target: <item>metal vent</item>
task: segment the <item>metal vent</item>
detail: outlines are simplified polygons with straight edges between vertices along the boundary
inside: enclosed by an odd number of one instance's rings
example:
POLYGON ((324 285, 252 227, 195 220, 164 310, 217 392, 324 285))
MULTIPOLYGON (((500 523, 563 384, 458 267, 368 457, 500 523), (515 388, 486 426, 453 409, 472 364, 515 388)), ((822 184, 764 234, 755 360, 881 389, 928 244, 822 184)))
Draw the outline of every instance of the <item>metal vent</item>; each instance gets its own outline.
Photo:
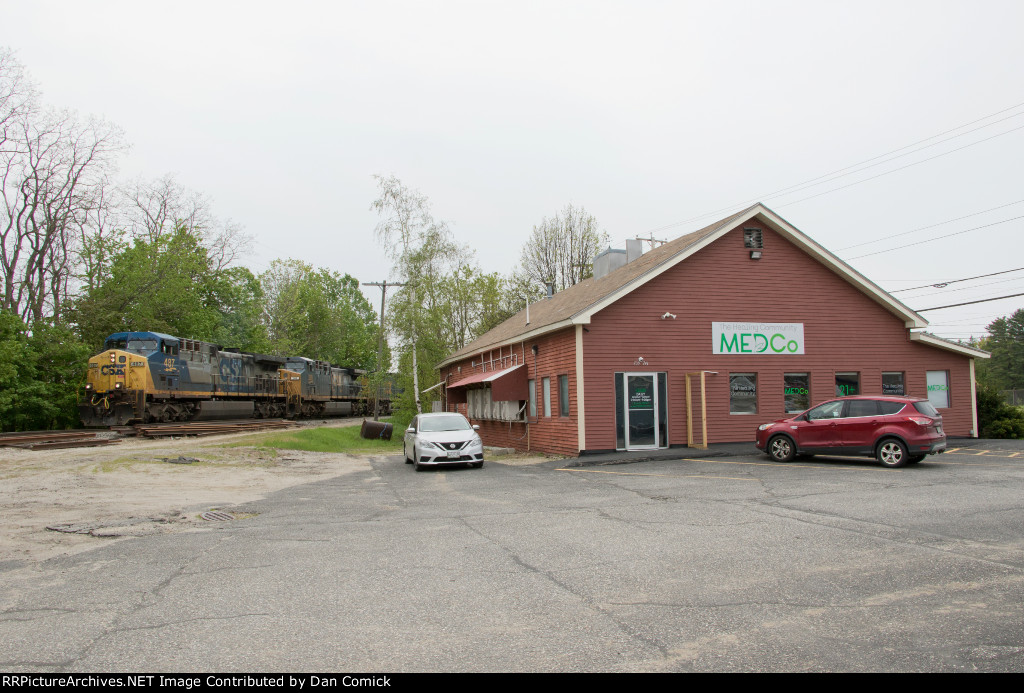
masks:
POLYGON ((762 229, 749 228, 744 230, 744 247, 748 249, 763 249, 762 229))

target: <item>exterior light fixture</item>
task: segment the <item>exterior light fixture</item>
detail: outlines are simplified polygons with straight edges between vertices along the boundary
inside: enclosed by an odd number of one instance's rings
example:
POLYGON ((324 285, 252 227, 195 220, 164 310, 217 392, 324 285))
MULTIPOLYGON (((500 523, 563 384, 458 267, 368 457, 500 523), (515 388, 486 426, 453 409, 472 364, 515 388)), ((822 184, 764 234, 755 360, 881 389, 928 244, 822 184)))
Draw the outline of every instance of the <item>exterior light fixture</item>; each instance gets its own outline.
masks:
POLYGON ((750 253, 750 258, 753 260, 757 260, 761 259, 762 255, 762 251, 760 250, 751 250, 750 253))

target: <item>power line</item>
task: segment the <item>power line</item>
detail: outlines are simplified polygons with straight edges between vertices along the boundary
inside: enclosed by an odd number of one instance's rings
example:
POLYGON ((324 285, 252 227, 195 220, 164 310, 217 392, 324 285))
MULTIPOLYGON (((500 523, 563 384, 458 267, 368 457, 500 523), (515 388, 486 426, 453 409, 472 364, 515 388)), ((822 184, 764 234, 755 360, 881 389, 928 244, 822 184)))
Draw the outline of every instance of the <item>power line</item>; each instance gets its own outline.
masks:
POLYGON ((936 155, 857 181, 780 205, 776 205, 777 208, 785 207, 818 197, 827 194, 841 190, 888 175, 962 150, 1021 129, 1024 129, 1024 125, 1012 129, 936 155))
POLYGON ((885 253, 905 248, 923 244, 963 234, 972 231, 990 227, 1020 219, 1024 219, 1024 215, 1012 218, 948 234, 888 249, 853 257, 854 258, 847 258, 848 261, 885 253))
POLYGON ((950 223, 993 211, 1018 204, 1024 203, 1024 199, 962 216, 915 229, 910 231, 903 232, 886 236, 886 237, 864 242, 838 249, 837 252, 839 252, 866 245, 879 242, 944 225, 950 223))
POLYGON ((915 310, 918 313, 928 311, 962 306, 988 302, 1010 298, 1024 296, 1024 293, 1003 296, 967 302, 935 307, 915 310))
MULTIPOLYGON (((778 190, 773 192, 750 199, 744 202, 737 203, 706 213, 677 222, 654 228, 651 232, 657 232, 678 226, 726 211, 734 209, 741 206, 751 204, 760 200, 769 199, 782 193, 787 191, 792 192, 794 188, 799 188, 808 184, 825 179, 835 179, 831 177, 843 172, 871 162, 876 160, 918 145, 928 141, 970 126, 1006 112, 1024 106, 1024 102, 1015 105, 990 114, 975 120, 961 125, 937 134, 898 148, 845 167, 838 169, 834 171, 778 190)), ((999 122, 1018 115, 1022 115, 1021 112, 995 122, 999 122)), ((973 144, 976 144, 987 140, 981 140, 973 144)), ((996 124, 991 122, 989 125, 996 124)), ((954 138, 948 138, 947 141, 954 138)), ((968 133, 960 133, 963 135, 968 133)), ((976 130, 981 128, 976 128, 976 130)), ((931 159, 926 159, 926 161, 931 159)))
MULTIPOLYGON (((822 176, 815 180, 825 179, 818 183, 814 183, 811 185, 805 185, 799 184, 801 187, 794 186, 790 186, 792 189, 787 188, 776 192, 781 193, 787 190, 786 194, 795 192, 827 182, 872 168, 895 160, 923 150, 929 148, 937 146, 944 143, 977 131, 1019 116, 1024 115, 1024 111, 1014 114, 971 130, 966 131, 931 144, 926 145, 905 153, 897 155, 869 165, 857 168, 859 164, 851 166, 846 169, 840 169, 840 171, 845 171, 849 169, 855 169, 840 175, 827 174, 826 176, 822 176)), ((882 155, 879 157, 873 157, 876 159, 887 155, 882 155)), ((909 145, 907 148, 915 145, 909 145)), ((776 195, 776 193, 772 193, 771 195, 776 195)), ((874 159, 870 159, 867 161, 871 161, 874 159)), ((1006 132, 1011 132, 1011 130, 1006 132)))
POLYGON ((887 292, 890 293, 895 293, 915 290, 925 288, 943 288, 949 284, 958 283, 966 281, 1020 271, 1024 270, 1024 267, 1008 270, 965 278, 930 284, 887 292))
POLYGON ((1013 279, 1003 280, 976 285, 968 287, 964 287, 947 291, 940 291, 927 293, 917 295, 907 300, 916 300, 925 297, 936 295, 948 295, 949 293, 967 291, 973 291, 980 288, 1005 283, 1019 283, 1022 278, 1015 278, 1013 279))

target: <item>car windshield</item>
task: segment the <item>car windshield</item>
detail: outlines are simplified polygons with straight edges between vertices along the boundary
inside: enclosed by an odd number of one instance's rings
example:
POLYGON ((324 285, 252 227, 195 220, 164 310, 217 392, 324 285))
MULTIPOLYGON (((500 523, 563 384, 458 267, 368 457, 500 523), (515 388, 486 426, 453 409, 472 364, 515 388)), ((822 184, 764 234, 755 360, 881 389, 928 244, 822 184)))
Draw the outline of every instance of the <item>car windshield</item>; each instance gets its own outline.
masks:
POLYGON ((419 431, 424 432, 434 432, 451 431, 468 430, 472 428, 467 419, 460 415, 453 415, 451 416, 425 417, 421 419, 419 431))

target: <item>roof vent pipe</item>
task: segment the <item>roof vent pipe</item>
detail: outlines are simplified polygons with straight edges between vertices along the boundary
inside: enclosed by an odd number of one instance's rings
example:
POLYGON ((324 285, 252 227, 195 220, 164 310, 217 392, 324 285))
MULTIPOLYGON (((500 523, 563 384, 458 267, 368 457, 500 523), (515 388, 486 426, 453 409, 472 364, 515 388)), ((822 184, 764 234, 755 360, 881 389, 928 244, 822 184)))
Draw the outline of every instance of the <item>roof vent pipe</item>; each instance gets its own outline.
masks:
POLYGON ((554 290, 554 286, 553 282, 546 282, 546 298, 551 299, 553 296, 554 290))

